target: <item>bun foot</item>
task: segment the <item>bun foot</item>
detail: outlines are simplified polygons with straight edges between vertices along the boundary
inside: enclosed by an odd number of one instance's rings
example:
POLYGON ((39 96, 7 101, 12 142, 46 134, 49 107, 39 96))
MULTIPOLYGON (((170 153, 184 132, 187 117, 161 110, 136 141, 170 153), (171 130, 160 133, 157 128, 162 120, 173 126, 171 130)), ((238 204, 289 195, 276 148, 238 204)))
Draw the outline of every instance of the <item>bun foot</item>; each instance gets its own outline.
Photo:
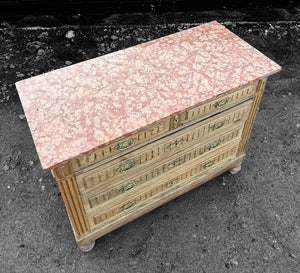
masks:
POLYGON ((95 245, 95 241, 93 241, 85 245, 81 246, 79 246, 80 250, 84 252, 88 252, 92 250, 95 245))
POLYGON ((241 169, 241 163, 237 165, 228 171, 232 174, 237 174, 241 169))

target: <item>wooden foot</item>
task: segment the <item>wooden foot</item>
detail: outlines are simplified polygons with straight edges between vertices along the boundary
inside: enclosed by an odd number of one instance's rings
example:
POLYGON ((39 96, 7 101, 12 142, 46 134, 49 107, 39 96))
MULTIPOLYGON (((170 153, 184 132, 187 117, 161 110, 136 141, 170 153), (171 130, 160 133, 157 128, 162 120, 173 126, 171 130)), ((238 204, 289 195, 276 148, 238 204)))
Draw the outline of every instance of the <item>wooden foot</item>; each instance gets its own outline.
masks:
POLYGON ((81 246, 78 247, 84 252, 88 252, 92 250, 95 245, 95 241, 93 241, 85 245, 81 246))
POLYGON ((241 163, 240 163, 234 167, 228 171, 232 174, 237 174, 241 169, 241 163))

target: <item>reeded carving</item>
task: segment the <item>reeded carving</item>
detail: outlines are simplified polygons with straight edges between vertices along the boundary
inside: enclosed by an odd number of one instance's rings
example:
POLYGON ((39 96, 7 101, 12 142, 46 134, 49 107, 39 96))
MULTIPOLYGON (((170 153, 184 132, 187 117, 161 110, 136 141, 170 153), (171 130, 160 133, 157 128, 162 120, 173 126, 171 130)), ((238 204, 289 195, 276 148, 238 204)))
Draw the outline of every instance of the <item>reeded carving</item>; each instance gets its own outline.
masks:
POLYGON ((265 78, 258 81, 257 89, 254 97, 249 116, 245 124, 244 129, 242 135, 242 140, 241 140, 237 155, 240 155, 244 153, 253 125, 257 112, 259 104, 261 100, 266 83, 267 79, 268 78, 265 78))
POLYGON ((88 232, 89 230, 85 216, 84 210, 82 204, 76 182, 70 164, 65 164, 64 166, 58 167, 53 170, 54 175, 56 179, 62 196, 73 228, 76 238, 80 237, 88 232))

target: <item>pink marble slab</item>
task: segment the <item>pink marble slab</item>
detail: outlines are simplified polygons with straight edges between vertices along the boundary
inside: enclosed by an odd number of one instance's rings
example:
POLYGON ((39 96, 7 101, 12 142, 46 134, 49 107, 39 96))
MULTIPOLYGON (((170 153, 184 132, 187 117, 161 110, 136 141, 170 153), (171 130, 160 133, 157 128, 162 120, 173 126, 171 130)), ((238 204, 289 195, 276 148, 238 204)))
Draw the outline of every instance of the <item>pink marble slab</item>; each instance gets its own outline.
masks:
POLYGON ((130 133, 177 112, 251 82, 279 71, 281 67, 221 25, 215 21, 126 49, 37 76, 16 83, 17 88, 35 144, 43 169, 46 171, 68 160, 130 133))

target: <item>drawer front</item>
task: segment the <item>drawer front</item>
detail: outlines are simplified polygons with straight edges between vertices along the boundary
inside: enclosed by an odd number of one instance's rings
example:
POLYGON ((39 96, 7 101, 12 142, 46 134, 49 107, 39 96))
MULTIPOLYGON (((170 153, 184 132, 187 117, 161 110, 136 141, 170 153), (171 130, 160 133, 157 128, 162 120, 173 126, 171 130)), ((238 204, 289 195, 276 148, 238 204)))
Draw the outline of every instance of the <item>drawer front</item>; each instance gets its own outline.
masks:
POLYGON ((132 148, 134 148, 138 145, 146 142, 168 131, 170 127, 170 117, 162 120, 154 125, 131 135, 121 139, 119 141, 111 143, 103 147, 97 149, 85 155, 83 155, 75 159, 71 160, 72 167, 75 172, 85 168, 93 164, 110 157, 115 155, 122 154, 126 152, 132 148))
POLYGON ((145 205, 158 199, 167 192, 171 191, 179 187, 186 182, 191 178, 202 173, 203 175, 207 172, 212 170, 224 162, 234 158, 237 151, 237 145, 229 147, 225 151, 220 152, 215 155, 201 160, 197 162, 195 161, 193 165, 188 168, 182 168, 180 173, 175 173, 168 177, 163 178, 158 181, 160 182, 153 185, 152 183, 150 187, 145 188, 143 192, 131 196, 119 203, 106 210, 100 209, 91 214, 87 217, 89 225, 92 231, 98 226, 102 224, 106 223, 120 217, 124 216, 132 211, 140 208, 145 205))
MULTIPOLYGON (((152 184, 161 179, 161 175, 166 174, 169 170, 176 169, 177 165, 182 165, 183 163, 193 159, 193 157, 202 156, 208 153, 211 153, 218 149, 221 149, 225 145, 235 140, 240 138, 243 127, 239 126, 222 135, 218 136, 187 153, 184 155, 170 159, 166 162, 158 166, 153 166, 150 170, 135 177, 124 181, 104 185, 104 186, 93 191, 87 194, 82 195, 82 200, 85 211, 88 212, 97 208, 102 205, 106 206, 110 200, 118 198, 122 199, 131 194, 140 191, 150 183, 152 184)), ((117 202, 115 199, 113 202, 117 202)))
POLYGON ((216 116, 177 133, 172 135, 170 140, 166 141, 163 139, 154 144, 150 144, 146 147, 144 147, 142 152, 138 151, 134 151, 125 156, 94 169, 76 176, 77 181, 80 193, 84 193, 94 189, 96 187, 108 183, 115 179, 125 179, 134 173, 145 170, 150 163, 153 164, 159 160, 169 156, 172 153, 178 152, 183 149, 200 141, 205 141, 215 135, 222 133, 239 122, 242 123, 247 117, 252 101, 249 101, 233 109, 217 115, 216 116))
POLYGON ((255 83, 248 86, 242 88, 238 90, 221 97, 207 103, 194 107, 193 108, 188 110, 184 113, 181 115, 182 119, 181 123, 183 124, 189 121, 203 117, 227 108, 232 105, 240 102, 252 96, 253 96, 256 91, 257 83, 255 83))

